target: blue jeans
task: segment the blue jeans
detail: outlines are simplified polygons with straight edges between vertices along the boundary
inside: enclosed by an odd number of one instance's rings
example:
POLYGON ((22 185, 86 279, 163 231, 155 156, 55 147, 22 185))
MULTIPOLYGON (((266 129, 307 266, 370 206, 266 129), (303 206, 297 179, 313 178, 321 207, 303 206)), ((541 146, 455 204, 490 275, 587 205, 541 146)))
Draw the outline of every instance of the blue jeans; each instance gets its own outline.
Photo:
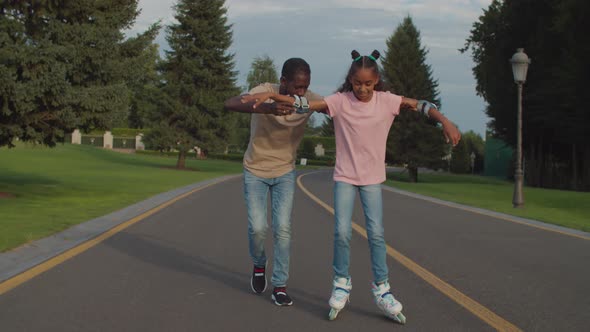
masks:
POLYGON ((342 277, 346 278, 350 277, 349 273, 350 259, 350 242, 352 234, 352 217, 356 193, 358 189, 364 213, 371 259, 372 271, 375 282, 383 282, 388 280, 388 269, 386 261, 386 249, 384 237, 382 196, 381 184, 361 186, 354 185, 343 182, 336 181, 334 188, 335 220, 334 250, 333 265, 335 277, 342 277))
POLYGON ((295 187, 295 170, 276 178, 261 178, 244 169, 244 192, 248 216, 249 252, 255 266, 265 266, 267 259, 264 246, 268 227, 267 216, 267 198, 270 191, 271 198, 272 225, 274 245, 273 258, 273 270, 271 284, 275 287, 282 287, 286 286, 289 275, 291 225, 290 223, 295 187))

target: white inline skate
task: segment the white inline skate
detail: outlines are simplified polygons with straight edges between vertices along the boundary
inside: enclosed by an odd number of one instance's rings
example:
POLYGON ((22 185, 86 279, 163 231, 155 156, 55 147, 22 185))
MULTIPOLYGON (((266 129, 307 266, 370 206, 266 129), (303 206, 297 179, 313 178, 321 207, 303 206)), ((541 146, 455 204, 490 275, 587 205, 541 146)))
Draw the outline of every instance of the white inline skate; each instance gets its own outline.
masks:
POLYGON ((405 324, 406 320, 405 316, 401 312, 403 307, 401 303, 395 299, 393 295, 390 291, 390 286, 388 282, 383 283, 378 285, 374 283, 371 283, 373 295, 374 295, 376 304, 382 311, 386 316, 401 324, 405 324))
POLYGON ((329 300, 329 304, 331 308, 329 315, 329 320, 334 320, 337 316, 340 310, 344 308, 346 304, 349 300, 350 291, 352 287, 350 278, 335 278, 333 281, 333 287, 331 296, 329 300))

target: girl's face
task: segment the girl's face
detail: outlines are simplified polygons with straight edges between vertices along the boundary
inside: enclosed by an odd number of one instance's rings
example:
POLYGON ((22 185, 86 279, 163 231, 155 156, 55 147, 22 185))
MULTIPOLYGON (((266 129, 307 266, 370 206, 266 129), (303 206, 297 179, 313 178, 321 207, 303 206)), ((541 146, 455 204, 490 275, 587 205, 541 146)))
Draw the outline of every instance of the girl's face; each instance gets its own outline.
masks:
POLYGON ((366 68, 361 68, 356 71, 356 73, 350 77, 350 82, 352 86, 353 92, 355 96, 359 101, 364 102, 368 102, 372 99, 373 91, 375 86, 379 81, 379 77, 372 69, 366 68))

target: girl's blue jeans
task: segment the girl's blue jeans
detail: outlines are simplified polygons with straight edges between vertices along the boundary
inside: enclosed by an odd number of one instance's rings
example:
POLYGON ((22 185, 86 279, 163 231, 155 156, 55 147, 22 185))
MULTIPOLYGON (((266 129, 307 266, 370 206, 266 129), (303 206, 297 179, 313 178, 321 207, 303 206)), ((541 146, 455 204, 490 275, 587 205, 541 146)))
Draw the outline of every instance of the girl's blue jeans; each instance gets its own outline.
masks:
POLYGON ((334 188, 335 220, 335 225, 333 266, 335 277, 349 278, 350 254, 350 242, 352 234, 352 217, 355 200, 356 192, 359 192, 364 213, 371 260, 372 271, 375 282, 383 282, 388 280, 388 269, 386 261, 386 247, 384 238, 383 215, 382 190, 380 184, 360 186, 349 184, 344 182, 336 181, 334 188))

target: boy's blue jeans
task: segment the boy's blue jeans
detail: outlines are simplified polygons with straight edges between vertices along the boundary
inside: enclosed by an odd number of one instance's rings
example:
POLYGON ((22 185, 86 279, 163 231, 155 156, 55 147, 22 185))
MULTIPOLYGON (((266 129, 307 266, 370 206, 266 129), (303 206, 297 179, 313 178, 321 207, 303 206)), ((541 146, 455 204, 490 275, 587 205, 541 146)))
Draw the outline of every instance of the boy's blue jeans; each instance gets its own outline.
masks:
POLYGON ((350 277, 349 271, 350 261, 350 242, 352 234, 352 217, 355 200, 356 192, 358 190, 364 213, 371 259, 372 271, 375 282, 383 282, 388 280, 388 268, 386 262, 386 249, 384 237, 382 196, 381 184, 359 186, 350 184, 343 182, 336 181, 334 188, 335 220, 334 252, 333 261, 333 266, 335 277, 341 277, 346 278, 350 277))
POLYGON ((244 169, 244 192, 248 216, 249 252, 255 266, 265 266, 267 259, 264 246, 268 227, 267 216, 267 198, 270 191, 271 199, 272 225, 274 245, 273 258, 273 270, 271 284, 275 287, 285 287, 289 276, 290 243, 291 231, 290 219, 292 210, 295 186, 295 170, 276 178, 261 178, 244 169))

